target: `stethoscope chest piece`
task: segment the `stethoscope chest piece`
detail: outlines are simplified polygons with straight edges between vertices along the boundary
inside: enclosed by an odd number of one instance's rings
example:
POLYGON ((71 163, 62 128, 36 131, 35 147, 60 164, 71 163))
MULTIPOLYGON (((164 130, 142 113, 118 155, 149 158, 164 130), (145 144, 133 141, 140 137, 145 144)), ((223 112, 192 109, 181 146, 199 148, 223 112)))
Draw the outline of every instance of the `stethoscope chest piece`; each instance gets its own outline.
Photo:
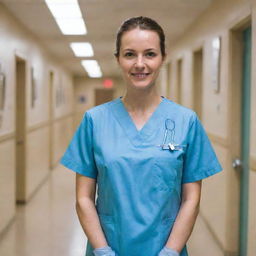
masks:
POLYGON ((174 149, 175 151, 175 146, 171 143, 168 144, 169 149, 173 151, 174 149))

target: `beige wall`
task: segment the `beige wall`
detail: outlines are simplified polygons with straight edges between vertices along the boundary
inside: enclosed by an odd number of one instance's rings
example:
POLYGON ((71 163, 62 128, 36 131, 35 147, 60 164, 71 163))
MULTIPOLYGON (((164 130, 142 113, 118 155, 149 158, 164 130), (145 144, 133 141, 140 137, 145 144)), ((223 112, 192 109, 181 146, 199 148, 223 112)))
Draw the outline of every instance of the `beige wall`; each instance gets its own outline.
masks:
POLYGON ((73 134, 75 128, 74 123, 74 119, 73 115, 69 115, 59 119, 53 123, 53 132, 52 147, 53 145, 52 155, 53 165, 59 161, 71 138, 73 134))
MULTIPOLYGON (((15 204, 16 200, 15 191, 16 184, 15 151, 16 143, 15 139, 16 97, 16 86, 15 55, 23 58, 26 62, 26 113, 27 117, 26 128, 26 136, 27 140, 25 144, 27 154, 26 159, 27 167, 25 173, 25 196, 19 200, 26 201, 33 195, 35 191, 48 175, 50 171, 49 165, 50 153, 49 148, 50 144, 49 137, 53 124, 49 124, 49 95, 50 91, 49 76, 50 71, 54 72, 54 80, 52 85, 53 103, 53 115, 54 127, 53 138, 62 133, 63 126, 58 124, 65 121, 65 115, 68 121, 68 115, 72 114, 73 104, 73 97, 72 76, 68 73, 59 65, 55 64, 55 60, 51 58, 45 49, 41 46, 39 41, 32 35, 8 12, 4 6, 0 4, 0 56, 1 70, 6 76, 6 100, 4 109, 0 114, 2 122, 0 129, 0 179, 1 183, 0 188, 0 233, 3 231, 10 221, 15 215, 15 204), (32 66, 34 69, 34 75, 37 87, 37 99, 35 103, 35 107, 31 108, 31 90, 30 71, 32 66), (56 107, 55 104, 56 92, 62 87, 65 102, 56 107)), ((63 151, 64 146, 60 139, 55 139, 55 143, 54 147, 57 153, 63 151)), ((57 163, 58 159, 55 152, 54 161, 57 163)))
MULTIPOLYGON (((95 95, 94 94, 95 89, 99 89, 103 88, 103 79, 99 79, 93 78, 92 79, 88 78, 87 79, 83 77, 77 77, 75 78, 74 79, 74 86, 75 108, 75 126, 77 126, 81 119, 84 112, 85 111, 90 108, 94 106, 95 103, 94 100, 95 95), (79 97, 80 97, 83 96, 87 99, 84 103, 79 102, 79 97)), ((125 91, 123 79, 115 78, 113 80, 114 98, 118 97, 124 94, 125 91)))
MULTIPOLYGON (((166 63, 171 63, 171 69, 169 74, 170 80, 166 79, 167 75, 165 70, 162 71, 161 80, 161 90, 166 92, 166 82, 170 88, 171 99, 175 101, 177 97, 177 63, 179 59, 183 59, 182 74, 182 105, 193 108, 193 52, 202 47, 203 49, 203 84, 202 101, 203 105, 202 114, 202 121, 215 149, 224 170, 221 174, 216 175, 203 181, 201 208, 200 215, 209 231, 208 236, 211 236, 211 240, 218 246, 223 255, 237 255, 238 245, 239 224, 238 220, 239 210, 239 174, 231 166, 233 157, 235 157, 234 152, 239 152, 239 145, 236 138, 231 138, 230 134, 235 128, 240 126, 240 119, 236 124, 231 116, 238 115, 232 111, 231 104, 236 104, 235 100, 239 100, 240 95, 235 95, 232 73, 231 72, 232 63, 235 59, 231 59, 231 29, 237 28, 251 16, 253 28, 252 71, 251 141, 255 138, 256 128, 256 76, 255 72, 256 40, 255 26, 256 22, 256 4, 252 5, 252 1, 230 0, 215 0, 212 4, 191 26, 181 38, 170 46, 170 53, 166 63), (221 36, 221 57, 220 88, 219 93, 215 93, 211 81, 211 62, 212 58, 211 41, 216 36, 221 36)), ((251 161, 252 163, 250 173, 249 225, 248 236, 248 256, 256 255, 255 236, 256 238, 256 199, 255 195, 256 179, 255 164, 256 154, 256 144, 251 142, 251 161)), ((202 245, 201 252, 195 255, 210 255, 211 248, 206 248, 202 245)), ((192 251, 190 255, 194 255, 192 251)))
POLYGON ((15 210, 15 174, 14 170, 15 166, 15 161, 13 153, 15 149, 14 139, 8 139, 0 142, 0 174, 0 211, 1 215, 0 222, 0 232, 5 228, 14 216, 15 210))
POLYGON ((167 93, 168 79, 168 65, 164 63, 162 67, 161 68, 160 73, 158 79, 156 83, 156 85, 158 88, 158 92, 163 96, 168 97, 167 93))

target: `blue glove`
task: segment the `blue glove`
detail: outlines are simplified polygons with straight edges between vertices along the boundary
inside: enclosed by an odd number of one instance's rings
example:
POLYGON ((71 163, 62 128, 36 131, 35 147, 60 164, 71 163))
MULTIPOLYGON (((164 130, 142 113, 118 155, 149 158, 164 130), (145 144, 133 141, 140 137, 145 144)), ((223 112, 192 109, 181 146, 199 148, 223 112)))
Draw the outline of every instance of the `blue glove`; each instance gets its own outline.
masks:
POLYGON ((97 248, 93 250, 94 255, 97 256, 116 256, 115 252, 110 248, 112 247, 107 246, 105 247, 97 248))
POLYGON ((176 251, 170 248, 165 247, 159 252, 158 256, 179 256, 180 254, 176 251))

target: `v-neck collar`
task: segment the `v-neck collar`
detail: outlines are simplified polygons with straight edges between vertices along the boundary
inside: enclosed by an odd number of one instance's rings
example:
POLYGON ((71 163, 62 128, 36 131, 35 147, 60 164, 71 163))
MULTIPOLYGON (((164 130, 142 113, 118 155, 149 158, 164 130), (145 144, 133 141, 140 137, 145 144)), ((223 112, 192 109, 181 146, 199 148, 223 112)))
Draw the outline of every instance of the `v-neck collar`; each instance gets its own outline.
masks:
POLYGON ((114 104, 111 104, 111 108, 114 115, 117 120, 125 132, 132 143, 136 146, 143 144, 145 142, 146 144, 147 139, 154 130, 158 129, 159 125, 158 124, 159 120, 162 119, 163 113, 163 111, 162 111, 166 101, 166 97, 162 96, 162 101, 159 103, 154 111, 140 130, 138 130, 132 118, 126 108, 122 100, 121 101, 122 96, 120 96, 113 101, 114 104))

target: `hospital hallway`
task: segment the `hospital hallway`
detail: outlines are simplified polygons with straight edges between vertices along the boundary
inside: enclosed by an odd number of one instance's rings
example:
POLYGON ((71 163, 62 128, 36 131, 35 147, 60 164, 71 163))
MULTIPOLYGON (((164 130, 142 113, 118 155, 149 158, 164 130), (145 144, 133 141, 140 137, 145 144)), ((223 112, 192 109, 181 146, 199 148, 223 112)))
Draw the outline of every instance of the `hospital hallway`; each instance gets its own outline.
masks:
MULTIPOLYGON (((86 127, 87 140, 78 139, 74 152, 96 145, 105 144, 99 150, 102 154, 94 164, 90 157, 85 166, 74 160, 83 154, 75 154, 66 160, 66 164, 73 161, 78 169, 93 178, 104 164, 111 166, 112 154, 120 154, 117 162, 127 157, 128 148, 132 145, 139 148, 150 145, 149 150, 137 155, 151 168, 150 162, 155 166, 148 172, 138 164, 138 169, 145 171, 136 174, 136 181, 159 192, 165 189, 169 192, 181 179, 188 183, 203 178, 199 214, 192 233, 187 244, 189 256, 256 256, 256 56, 256 0, 111 0, 107 1, 91 0, 0 0, 0 256, 85 256, 87 239, 79 222, 75 208, 75 173, 62 165, 60 161, 79 126, 86 127), (154 66, 159 55, 152 56, 145 54, 144 39, 130 48, 144 48, 141 60, 135 53, 129 60, 122 48, 118 58, 117 32, 123 22, 129 18, 142 16, 150 17, 161 25, 165 34, 166 59, 158 65, 154 66), (96 107, 112 100, 121 103, 121 96, 125 95, 127 86, 133 86, 134 65, 140 65, 145 69, 156 71, 157 80, 153 81, 150 73, 137 74, 137 78, 147 82, 146 86, 153 85, 164 102, 175 108, 168 108, 163 103, 148 119, 140 132, 122 104, 108 112, 103 112, 112 104, 96 107), (200 138, 204 130, 211 143, 206 142, 206 136, 194 143, 189 143, 190 135, 200 138), (173 160, 170 170, 178 171, 156 174, 155 168, 164 169, 173 160), (168 157, 176 148, 184 157, 168 157), (152 148, 148 141, 154 137, 158 147, 152 148), (188 155, 196 157, 199 164, 187 160, 188 155), (209 154, 210 143, 216 155, 209 154), (150 161, 144 161, 149 151, 151 155, 150 161), (186 160, 195 166, 187 169, 186 160), (120 144, 124 151, 114 150, 120 144), (161 118, 169 113, 165 123, 161 118), (174 128, 167 127, 170 119, 174 128)), ((174 214, 180 203, 179 191, 182 186, 177 186, 176 201, 164 201, 161 193, 157 201, 163 200, 164 209, 158 222, 174 221, 174 214)), ((106 167, 114 177, 117 173, 129 184, 129 176, 106 167)), ((101 183, 104 193, 112 194, 105 182, 101 183)), ((95 159, 98 153, 97 149, 82 156, 91 156, 95 159)), ((129 163, 132 167, 135 160, 132 152, 129 163)), ((161 38, 160 45, 156 47, 163 57, 161 38)), ((160 236, 163 232, 159 229, 156 236, 160 236)), ((133 40, 139 40, 138 34, 133 40)), ((111 219, 111 214, 104 214, 111 219)))

